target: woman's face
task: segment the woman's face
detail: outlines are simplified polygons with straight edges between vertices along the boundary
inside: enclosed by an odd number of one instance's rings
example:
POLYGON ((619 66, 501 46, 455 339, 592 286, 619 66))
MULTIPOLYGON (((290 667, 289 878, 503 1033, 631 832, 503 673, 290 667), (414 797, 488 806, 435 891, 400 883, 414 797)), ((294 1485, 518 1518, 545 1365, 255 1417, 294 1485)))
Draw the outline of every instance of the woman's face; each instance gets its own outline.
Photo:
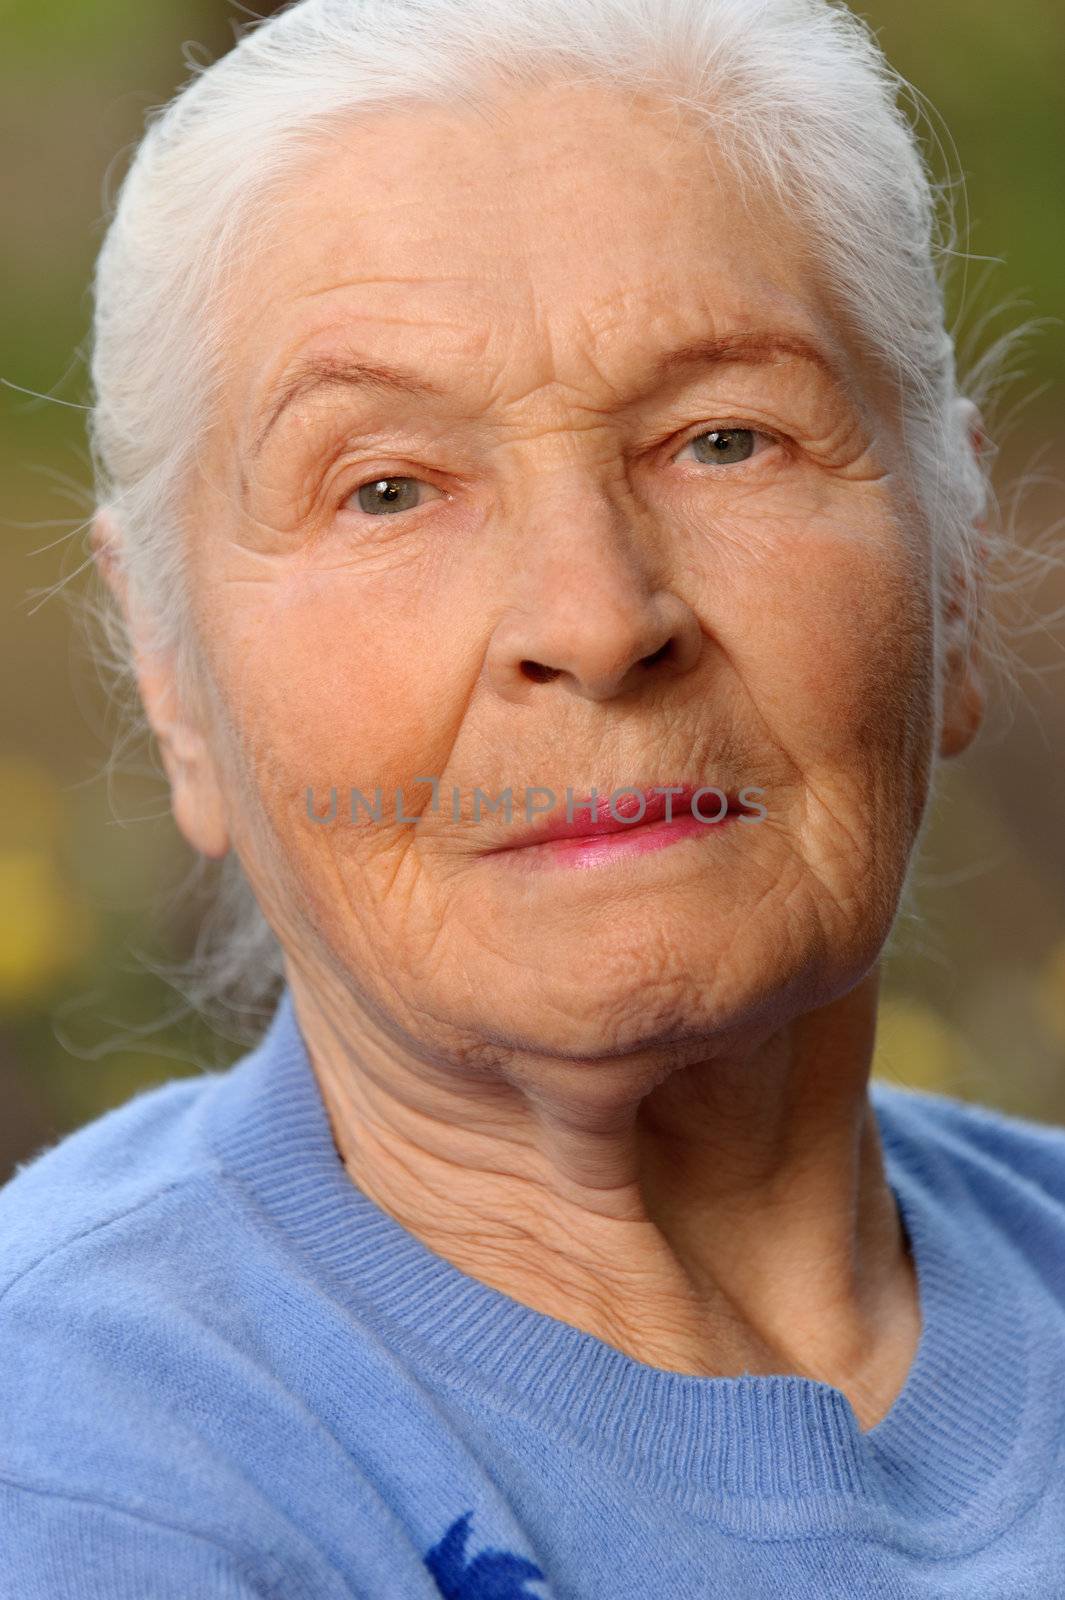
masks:
POLYGON ((391 114, 343 131, 307 168, 242 271, 220 420, 210 436, 189 550, 194 614, 210 691, 202 707, 210 756, 175 784, 175 811, 193 843, 212 854, 233 843, 293 965, 308 979, 337 984, 427 1055, 490 1064, 515 1051, 593 1057, 696 1039, 705 1055, 844 993, 872 965, 890 929, 937 749, 958 748, 959 683, 946 684, 944 733, 934 727, 932 560, 886 394, 877 391, 813 270, 796 223, 742 198, 707 141, 653 100, 559 86, 509 99, 505 121, 427 110, 391 114), (615 852, 591 866, 505 845, 527 829, 526 794, 538 785, 564 797, 678 783, 755 790, 764 820, 704 827, 666 849, 615 852), (410 388, 355 381, 355 363, 403 368, 410 388), (514 796, 513 818, 473 809, 475 789, 514 796), (348 807, 351 789, 383 796, 382 821, 348 807), (711 339, 734 345, 673 365, 669 353, 711 339))

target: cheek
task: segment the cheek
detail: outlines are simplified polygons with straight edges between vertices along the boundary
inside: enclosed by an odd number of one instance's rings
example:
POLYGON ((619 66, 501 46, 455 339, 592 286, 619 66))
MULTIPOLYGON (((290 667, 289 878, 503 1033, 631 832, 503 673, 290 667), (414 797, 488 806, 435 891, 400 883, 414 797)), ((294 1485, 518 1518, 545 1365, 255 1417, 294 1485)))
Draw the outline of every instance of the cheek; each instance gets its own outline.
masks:
POLYGON ((917 542, 893 529, 844 531, 827 527, 807 530, 806 538, 782 545, 774 552, 772 581, 767 582, 764 567, 741 610, 748 619, 747 637, 759 639, 756 658, 749 656, 750 678, 757 682, 761 711, 775 714, 810 760, 843 759, 849 750, 909 742, 917 725, 923 728, 932 716, 933 617, 926 557, 917 542))
MULTIPOLYGON (((295 803, 305 811, 307 786, 312 786, 324 806, 331 785, 344 793, 354 784, 370 798, 380 784, 387 809, 396 785, 408 789, 413 777, 439 773, 448 749, 447 663, 451 641, 444 636, 439 615, 431 623, 411 605, 389 604, 372 583, 345 581, 341 574, 288 574, 274 585, 234 586, 227 617, 227 644, 221 669, 227 702, 236 712, 244 748, 255 765, 258 788, 269 808, 295 803)), ((413 793, 429 793, 421 785, 413 793)))

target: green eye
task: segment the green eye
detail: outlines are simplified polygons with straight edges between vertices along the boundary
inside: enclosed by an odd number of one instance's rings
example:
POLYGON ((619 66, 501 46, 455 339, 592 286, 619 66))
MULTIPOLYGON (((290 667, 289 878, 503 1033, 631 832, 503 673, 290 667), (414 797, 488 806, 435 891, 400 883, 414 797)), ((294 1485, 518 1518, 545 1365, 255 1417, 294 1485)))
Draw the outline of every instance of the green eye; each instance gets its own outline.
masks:
POLYGON ((687 442, 696 450, 697 458, 708 464, 732 464, 746 460, 754 454, 756 435, 754 430, 737 428, 712 430, 696 436, 687 442))
POLYGON ((420 480, 406 477, 382 478, 360 486, 354 493, 358 496, 359 509, 371 515, 413 509, 419 504, 415 493, 420 480))

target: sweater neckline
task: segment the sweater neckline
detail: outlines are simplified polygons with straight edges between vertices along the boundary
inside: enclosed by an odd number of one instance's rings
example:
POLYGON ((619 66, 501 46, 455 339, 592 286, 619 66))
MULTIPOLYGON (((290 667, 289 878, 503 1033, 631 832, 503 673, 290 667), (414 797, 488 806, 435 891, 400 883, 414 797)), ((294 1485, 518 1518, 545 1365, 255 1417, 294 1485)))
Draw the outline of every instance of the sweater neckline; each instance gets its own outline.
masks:
POLYGON ((563 1447, 589 1454, 604 1467, 751 1539, 859 1531, 915 1550, 947 1554, 980 1544, 1006 1527, 1042 1489, 1060 1416, 1046 1398, 1062 1393, 1062 1357, 1037 1335, 1015 1257, 973 1204, 949 1151, 941 1155, 934 1136, 914 1137, 904 1108, 911 1095, 872 1079, 870 1089, 884 1150, 885 1170, 915 1257, 923 1324, 918 1350, 904 1385, 885 1417, 864 1433, 843 1391, 818 1380, 782 1373, 707 1378, 651 1367, 571 1324, 524 1305, 439 1256, 355 1185, 341 1160, 288 986, 258 1047, 217 1078, 204 1110, 204 1135, 226 1174, 325 1290, 441 1384, 563 1447))

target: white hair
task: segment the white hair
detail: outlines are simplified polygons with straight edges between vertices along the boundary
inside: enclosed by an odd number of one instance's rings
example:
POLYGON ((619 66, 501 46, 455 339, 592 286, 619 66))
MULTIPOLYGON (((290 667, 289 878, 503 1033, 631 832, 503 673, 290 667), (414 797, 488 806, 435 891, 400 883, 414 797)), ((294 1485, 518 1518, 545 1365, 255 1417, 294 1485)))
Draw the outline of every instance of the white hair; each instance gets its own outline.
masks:
MULTIPOLYGON (((96 268, 91 435, 99 503, 117 533, 114 551, 143 627, 142 647, 174 653, 182 685, 192 683, 196 654, 185 579, 184 502, 227 356, 225 289, 296 165, 343 120, 408 107, 465 105, 487 115, 499 90, 556 79, 660 93, 701 126, 741 181, 758 184, 804 224, 826 284, 874 363, 893 381, 915 489, 933 535, 937 583, 955 566, 975 580, 979 563, 974 520, 991 505, 988 458, 974 459, 959 394, 984 404, 1006 346, 1001 340, 961 385, 944 309, 945 278, 957 251, 949 185, 936 183, 908 112, 921 102, 885 60, 867 24, 834 0, 413 0, 303 0, 243 31, 234 49, 194 76, 167 106, 155 110, 119 192, 96 268)), ((232 851, 222 868, 216 901, 187 974, 186 993, 199 1010, 259 1011, 282 977, 281 950, 232 851)), ((135 684, 130 642, 118 610, 102 595, 105 634, 116 679, 135 684)), ((979 624, 976 581, 964 585, 970 630, 979 624)))

